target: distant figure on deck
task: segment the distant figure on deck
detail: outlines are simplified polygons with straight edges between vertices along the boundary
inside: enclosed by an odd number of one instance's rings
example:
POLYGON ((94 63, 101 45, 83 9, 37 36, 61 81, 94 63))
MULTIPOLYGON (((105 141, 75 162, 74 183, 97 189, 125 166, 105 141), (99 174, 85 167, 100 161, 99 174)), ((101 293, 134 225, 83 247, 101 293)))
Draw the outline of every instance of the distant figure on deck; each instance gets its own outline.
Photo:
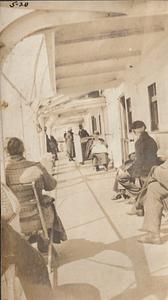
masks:
POLYGON ((79 130, 78 134, 80 138, 82 153, 82 164, 84 164, 84 161, 86 157, 86 149, 87 139, 85 138, 89 137, 89 136, 88 132, 84 129, 82 124, 79 124, 79 130))
POLYGON ((74 140, 72 128, 69 128, 69 129, 66 134, 65 139, 66 139, 67 153, 69 160, 69 161, 73 161, 74 160, 73 158, 75 157, 75 153, 74 140))
POLYGON ((101 170, 99 168, 100 166, 104 166, 105 170, 108 171, 108 153, 107 146, 102 138, 99 138, 99 133, 97 130, 94 134, 94 141, 92 147, 92 152, 91 150, 92 155, 92 159, 93 165, 94 166, 96 167, 96 171, 97 171, 101 170))
POLYGON ((52 153, 54 162, 54 167, 55 165, 56 160, 58 160, 58 157, 57 152, 59 152, 58 148, 58 144, 56 140, 52 135, 48 135, 47 132, 47 127, 44 128, 46 135, 46 140, 47 148, 47 152, 52 153))

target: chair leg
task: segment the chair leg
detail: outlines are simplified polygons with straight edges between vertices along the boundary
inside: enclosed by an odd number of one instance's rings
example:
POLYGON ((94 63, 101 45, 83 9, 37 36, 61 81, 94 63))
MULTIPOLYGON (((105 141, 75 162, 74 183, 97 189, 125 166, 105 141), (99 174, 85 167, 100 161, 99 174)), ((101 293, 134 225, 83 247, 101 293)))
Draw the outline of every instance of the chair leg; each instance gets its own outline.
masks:
POLYGON ((50 235, 49 245, 48 250, 48 271, 51 284, 52 288, 54 288, 54 270, 58 265, 58 260, 57 262, 58 254, 54 246, 53 241, 53 230, 52 228, 50 235))
POLYGON ((15 274, 15 266, 13 263, 12 266, 11 264, 5 274, 6 279, 7 283, 7 287, 8 299, 10 300, 14 300, 15 296, 14 295, 14 290, 15 274))

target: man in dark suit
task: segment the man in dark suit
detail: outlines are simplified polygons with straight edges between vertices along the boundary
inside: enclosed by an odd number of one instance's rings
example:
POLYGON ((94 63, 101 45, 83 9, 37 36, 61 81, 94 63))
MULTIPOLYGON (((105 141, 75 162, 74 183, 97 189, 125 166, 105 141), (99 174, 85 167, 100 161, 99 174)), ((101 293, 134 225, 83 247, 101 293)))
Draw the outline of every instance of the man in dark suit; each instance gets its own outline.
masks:
MULTIPOLYGON (((131 170, 122 173, 118 175, 118 182, 127 190, 133 195, 135 196, 139 193, 140 189, 140 187, 136 187, 134 183, 136 179, 137 178, 138 178, 141 186, 142 186, 144 182, 145 182, 150 171, 153 166, 158 165, 157 151, 158 149, 157 145, 153 138, 146 132, 146 126, 143 121, 138 120, 132 123, 132 129, 137 139, 136 138, 135 147, 135 159, 131 167, 131 170), (134 179, 134 182, 131 180, 134 179)), ((115 194, 112 200, 117 200, 117 196, 115 194)))
POLYGON ((82 154, 82 163, 83 165, 86 157, 86 147, 88 139, 86 139, 88 136, 89 138, 89 136, 88 132, 84 129, 82 124, 79 124, 79 130, 78 134, 80 137, 81 144, 82 154))
POLYGON ((58 144, 56 140, 52 135, 48 135, 47 132, 47 127, 45 127, 46 139, 47 148, 47 152, 52 153, 54 161, 54 167, 55 165, 55 161, 59 159, 58 158, 57 152, 59 152, 58 149, 58 144))
POLYGON ((136 157, 134 165, 134 169, 133 173, 135 178, 139 178, 143 180, 143 178, 148 176, 149 172, 153 166, 158 164, 157 152, 158 148, 156 143, 152 137, 146 132, 146 126, 143 121, 138 120, 132 123, 132 129, 137 139, 135 143, 135 157, 136 157))

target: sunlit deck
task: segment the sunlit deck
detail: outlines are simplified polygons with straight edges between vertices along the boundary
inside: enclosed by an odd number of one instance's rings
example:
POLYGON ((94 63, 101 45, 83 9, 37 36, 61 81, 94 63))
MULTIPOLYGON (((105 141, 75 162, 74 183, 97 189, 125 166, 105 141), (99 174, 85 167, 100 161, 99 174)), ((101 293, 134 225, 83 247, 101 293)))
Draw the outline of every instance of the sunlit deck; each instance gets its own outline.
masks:
POLYGON ((114 201, 110 200, 112 191, 112 184, 115 175, 115 171, 111 170, 107 172, 103 171, 96 173, 93 169, 91 164, 87 163, 83 166, 78 166, 73 162, 68 163, 66 159, 62 157, 58 160, 57 171, 57 208, 59 213, 66 228, 69 240, 56 247, 59 251, 58 268, 55 272, 54 284, 59 299, 81 299, 94 300, 131 299, 138 300, 147 299, 154 300, 167 299, 168 264, 167 237, 168 228, 163 219, 162 230, 162 236, 164 243, 161 245, 143 245, 137 242, 137 236, 143 233, 137 230, 140 229, 143 219, 142 217, 132 216, 127 215, 131 205, 126 204, 126 200, 120 200, 114 201))

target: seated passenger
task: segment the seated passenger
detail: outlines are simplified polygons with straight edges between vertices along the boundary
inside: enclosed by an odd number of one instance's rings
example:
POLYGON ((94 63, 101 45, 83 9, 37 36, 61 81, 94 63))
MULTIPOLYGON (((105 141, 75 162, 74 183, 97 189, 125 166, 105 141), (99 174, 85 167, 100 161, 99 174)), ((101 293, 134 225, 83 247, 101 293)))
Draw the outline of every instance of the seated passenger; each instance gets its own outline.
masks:
POLYGON ((130 155, 129 153, 129 158, 122 166, 118 168, 115 179, 113 187, 113 195, 111 199, 112 200, 117 200, 123 197, 125 198, 129 198, 129 197, 126 193, 122 194, 118 187, 120 183, 125 189, 126 189, 132 193, 130 194, 135 194, 135 196, 140 189, 135 183, 135 179, 133 176, 133 166, 135 159, 135 153, 131 153, 130 155))
POLYGON ((31 240, 32 236, 37 236, 38 245, 38 249, 42 252, 46 252, 48 248, 48 243, 46 246, 45 240, 38 234, 42 229, 40 217, 37 208, 34 192, 31 184, 27 185, 20 183, 31 183, 36 176, 38 179, 38 192, 41 200, 41 206, 48 231, 49 234, 53 228, 53 242, 58 243, 67 239, 65 231, 61 221, 56 211, 55 207, 53 203, 54 199, 48 196, 42 194, 43 190, 49 191, 53 190, 56 186, 56 181, 39 162, 35 162, 26 160, 23 155, 24 151, 24 146, 22 141, 15 137, 9 140, 7 146, 7 150, 10 156, 9 162, 6 167, 6 182, 18 199, 20 203, 21 207, 20 216, 21 232, 31 240), (27 171, 27 178, 25 182, 26 175, 27 171))
POLYGON ((54 299, 50 282, 47 267, 44 259, 42 255, 35 249, 17 232, 2 218, 1 226, 2 246, 1 276, 6 272, 11 264, 14 264, 16 268, 16 276, 19 278, 26 297, 21 297, 21 289, 18 285, 14 286, 17 294, 15 299, 20 299, 43 300, 50 299, 54 299), (19 294, 19 298, 17 297, 19 294))
MULTIPOLYGON (((135 147, 135 160, 132 166, 131 171, 131 178, 138 179, 141 185, 142 186, 146 179, 150 171, 153 166, 158 165, 157 150, 158 150, 157 145, 153 138, 149 136, 147 132, 146 131, 146 126, 143 121, 138 120, 132 123, 132 129, 134 133, 136 138, 135 147)), ((135 186, 129 179, 130 179, 130 174, 128 174, 128 179, 125 173, 123 179, 120 175, 119 183, 127 190, 133 195, 135 195, 139 192, 140 188, 135 186)))
POLYGON ((99 138, 99 132, 97 131, 93 134, 95 135, 94 140, 92 147, 92 158, 93 166, 97 167, 96 168, 96 171, 99 171, 99 166, 104 166, 104 167, 107 172, 108 168, 108 155, 107 146, 104 141, 103 139, 99 138))
POLYGON ((148 182, 147 191, 145 195, 143 203, 144 207, 144 219, 143 226, 142 230, 146 232, 147 232, 147 234, 139 238, 138 239, 139 242, 146 243, 160 244, 161 243, 160 234, 160 229, 162 216, 162 212, 164 208, 168 211, 168 151, 167 153, 167 160, 161 165, 154 168, 153 167, 153 171, 151 175, 151 180, 148 182))
POLYGON ((132 129, 134 133, 136 138, 135 147, 135 157, 136 157, 133 170, 133 174, 134 178, 138 178, 143 181, 148 175, 152 167, 153 166, 158 164, 157 152, 158 148, 156 143, 154 139, 146 132, 146 126, 143 121, 137 121, 133 122, 132 127, 132 129))

